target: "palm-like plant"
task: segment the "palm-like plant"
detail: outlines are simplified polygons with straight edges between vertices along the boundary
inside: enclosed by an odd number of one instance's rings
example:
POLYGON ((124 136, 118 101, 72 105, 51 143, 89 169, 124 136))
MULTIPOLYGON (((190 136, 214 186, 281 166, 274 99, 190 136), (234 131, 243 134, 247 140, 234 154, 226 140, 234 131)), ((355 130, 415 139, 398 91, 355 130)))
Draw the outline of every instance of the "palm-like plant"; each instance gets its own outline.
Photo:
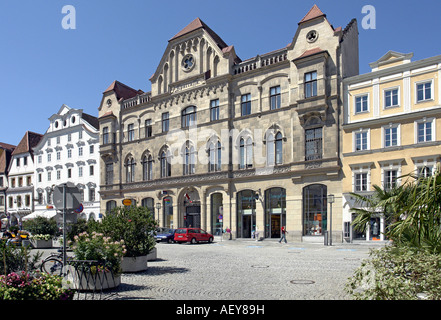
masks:
POLYGON ((426 178, 419 178, 411 174, 403 176, 408 178, 404 184, 386 190, 376 185, 373 186, 374 190, 372 197, 368 197, 353 193, 350 194, 357 199, 357 204, 362 207, 350 209, 357 215, 353 222, 354 228, 361 231, 365 230, 367 224, 373 215, 383 214, 387 227, 385 235, 395 243, 426 250, 433 253, 441 253, 441 176, 438 170, 434 175, 426 178))

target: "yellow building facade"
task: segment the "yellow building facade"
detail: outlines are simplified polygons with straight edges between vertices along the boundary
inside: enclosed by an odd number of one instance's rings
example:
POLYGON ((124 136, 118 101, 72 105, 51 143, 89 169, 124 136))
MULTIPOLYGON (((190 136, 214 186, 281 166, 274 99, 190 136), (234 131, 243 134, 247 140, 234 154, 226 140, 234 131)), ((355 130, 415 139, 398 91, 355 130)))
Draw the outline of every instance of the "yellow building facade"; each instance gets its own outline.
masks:
POLYGON ((351 229, 351 223, 354 218, 351 209, 357 206, 351 192, 368 196, 372 193, 374 184, 387 189, 396 184, 404 183, 406 177, 401 177, 410 173, 432 175, 440 160, 441 152, 441 93, 441 55, 422 60, 412 62, 413 53, 406 54, 390 51, 377 61, 370 64, 372 72, 344 79, 344 104, 342 133, 343 199, 344 238, 348 241, 357 240, 385 240, 383 233, 385 227, 383 219, 380 215, 371 219, 366 231, 361 233, 351 229))

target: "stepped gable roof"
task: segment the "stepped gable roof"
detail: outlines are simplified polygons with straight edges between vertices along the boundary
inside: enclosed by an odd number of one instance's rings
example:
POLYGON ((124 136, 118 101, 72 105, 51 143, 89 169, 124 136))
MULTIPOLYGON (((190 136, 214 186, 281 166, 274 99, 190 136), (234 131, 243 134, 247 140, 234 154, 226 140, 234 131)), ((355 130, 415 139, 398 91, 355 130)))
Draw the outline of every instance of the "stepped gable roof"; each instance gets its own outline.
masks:
POLYGON ((129 99, 134 97, 137 95, 144 93, 142 90, 136 90, 116 80, 103 92, 103 94, 107 92, 114 91, 119 101, 122 97, 124 100, 129 99))
POLYGON ((22 139, 18 145, 12 153, 12 156, 28 152, 32 154, 33 153, 33 149, 40 141, 43 137, 43 135, 29 131, 27 131, 22 139))
POLYGON ((202 28, 202 29, 206 30, 221 49, 228 47, 228 45, 210 28, 199 18, 197 18, 194 20, 183 29, 170 39, 169 42, 180 37, 185 35, 189 33, 202 28))
POLYGON ((301 21, 297 24, 300 24, 314 19, 322 16, 326 18, 326 14, 323 13, 315 3, 314 5, 301 21))

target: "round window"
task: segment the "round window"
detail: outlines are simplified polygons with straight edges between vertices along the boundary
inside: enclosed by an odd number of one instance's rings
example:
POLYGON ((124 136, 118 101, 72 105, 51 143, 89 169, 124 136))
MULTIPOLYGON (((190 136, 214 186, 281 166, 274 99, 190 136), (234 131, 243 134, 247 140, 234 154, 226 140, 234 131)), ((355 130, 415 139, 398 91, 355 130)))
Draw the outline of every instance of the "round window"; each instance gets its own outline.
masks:
POLYGON ((314 30, 313 30, 309 32, 308 33, 306 37, 307 41, 311 43, 315 42, 318 38, 318 32, 314 30))
POLYGON ((75 117, 72 117, 71 122, 74 123, 75 123, 75 119, 76 121, 75 117))
POLYGON ((185 70, 183 71, 188 71, 192 70, 195 64, 195 59, 192 54, 188 54, 183 58, 182 63, 182 68, 185 70))

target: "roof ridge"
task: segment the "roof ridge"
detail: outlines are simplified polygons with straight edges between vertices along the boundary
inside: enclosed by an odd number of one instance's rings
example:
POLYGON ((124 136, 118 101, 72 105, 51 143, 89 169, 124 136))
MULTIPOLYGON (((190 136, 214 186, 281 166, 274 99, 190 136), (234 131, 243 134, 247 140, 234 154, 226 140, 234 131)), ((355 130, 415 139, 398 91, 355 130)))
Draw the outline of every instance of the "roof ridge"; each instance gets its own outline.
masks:
POLYGON ((314 5, 308 12, 304 17, 298 24, 300 24, 322 16, 326 17, 326 13, 325 15, 315 3, 314 5))

